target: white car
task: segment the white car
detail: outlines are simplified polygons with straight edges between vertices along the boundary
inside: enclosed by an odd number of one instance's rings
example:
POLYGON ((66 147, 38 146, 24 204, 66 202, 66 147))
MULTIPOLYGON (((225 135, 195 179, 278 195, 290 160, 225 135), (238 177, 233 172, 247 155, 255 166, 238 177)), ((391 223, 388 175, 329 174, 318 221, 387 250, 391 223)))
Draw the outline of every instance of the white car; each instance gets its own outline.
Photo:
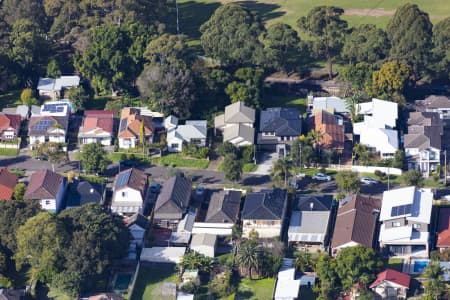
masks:
POLYGON ((368 184, 369 185, 374 184, 378 184, 379 182, 379 181, 373 178, 369 177, 362 177, 361 179, 360 177, 360 182, 364 184, 368 184))
POLYGON ((317 173, 312 176, 312 179, 320 181, 330 181, 332 180, 331 176, 321 173, 317 173))

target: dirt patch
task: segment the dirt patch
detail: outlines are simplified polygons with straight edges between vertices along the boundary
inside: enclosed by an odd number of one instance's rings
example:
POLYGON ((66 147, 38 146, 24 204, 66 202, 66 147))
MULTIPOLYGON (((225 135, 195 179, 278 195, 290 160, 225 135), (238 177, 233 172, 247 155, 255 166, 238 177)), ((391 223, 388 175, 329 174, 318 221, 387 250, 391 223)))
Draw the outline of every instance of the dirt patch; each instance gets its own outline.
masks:
POLYGON ((395 10, 375 9, 345 9, 344 15, 355 16, 367 16, 376 17, 389 16, 394 15, 395 11, 395 10))

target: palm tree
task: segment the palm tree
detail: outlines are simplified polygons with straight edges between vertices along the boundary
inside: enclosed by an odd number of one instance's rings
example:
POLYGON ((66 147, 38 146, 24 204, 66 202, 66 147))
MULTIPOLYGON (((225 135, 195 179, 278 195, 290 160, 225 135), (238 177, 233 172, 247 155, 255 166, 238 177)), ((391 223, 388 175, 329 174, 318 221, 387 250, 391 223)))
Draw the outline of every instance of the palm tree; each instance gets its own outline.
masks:
POLYGON ((352 123, 356 122, 358 120, 358 116, 357 105, 359 102, 358 97, 355 95, 351 97, 345 99, 346 105, 346 107, 349 111, 352 123))
POLYGON ((209 272, 213 269, 214 263, 213 259, 209 257, 204 256, 204 255, 194 251, 185 254, 182 258, 180 264, 179 262, 179 267, 182 272, 184 272, 184 270, 188 270, 197 269, 201 272, 209 272))
POLYGON ((317 160, 320 164, 321 161, 320 156, 320 152, 323 141, 323 134, 321 131, 317 130, 312 130, 308 132, 307 137, 307 138, 309 142, 316 152, 317 156, 317 160))
POLYGON ((284 180, 284 185, 286 188, 287 184, 287 180, 290 175, 290 170, 292 166, 292 162, 291 161, 286 159, 287 158, 281 158, 283 159, 278 159, 274 164, 271 171, 271 176, 273 181, 277 181, 284 180))
POLYGON ((261 262, 261 260, 257 242, 249 240, 247 242, 241 243, 237 253, 237 257, 236 257, 238 264, 242 267, 246 268, 248 271, 249 279, 252 280, 252 270, 258 270, 261 262))

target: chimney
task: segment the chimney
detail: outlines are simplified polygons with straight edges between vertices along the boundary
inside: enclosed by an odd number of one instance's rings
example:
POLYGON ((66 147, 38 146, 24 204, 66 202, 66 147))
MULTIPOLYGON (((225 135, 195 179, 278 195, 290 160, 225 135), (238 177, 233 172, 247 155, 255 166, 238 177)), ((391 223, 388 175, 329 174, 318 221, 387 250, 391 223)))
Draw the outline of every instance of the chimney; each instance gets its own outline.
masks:
POLYGON ((312 202, 310 202, 310 210, 312 211, 314 207, 314 203, 312 202))
POLYGON ((94 193, 94 189, 92 187, 90 190, 90 194, 93 194, 94 193))

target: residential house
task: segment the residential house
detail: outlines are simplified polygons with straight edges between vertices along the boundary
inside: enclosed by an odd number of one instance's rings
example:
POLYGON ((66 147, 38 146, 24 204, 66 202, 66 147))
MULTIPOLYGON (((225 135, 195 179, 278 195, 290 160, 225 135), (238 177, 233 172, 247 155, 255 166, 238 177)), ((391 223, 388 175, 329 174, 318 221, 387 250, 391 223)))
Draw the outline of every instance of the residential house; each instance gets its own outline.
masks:
POLYGON ((142 213, 146 201, 148 186, 148 176, 143 171, 134 168, 130 168, 116 175, 113 185, 113 196, 111 206, 111 210, 115 213, 128 216, 138 213, 142 213))
POLYGON ((75 179, 69 186, 67 199, 66 208, 79 207, 91 203, 102 204, 104 199, 105 189, 103 185, 99 183, 94 183, 87 181, 82 181, 75 179))
POLYGON ((106 146, 112 145, 112 140, 114 132, 114 116, 116 115, 116 111, 110 110, 85 110, 83 119, 82 124, 79 130, 78 136, 78 140, 80 144, 97 143, 106 146))
POLYGON ((302 120, 300 110, 293 108, 285 108, 278 107, 274 108, 270 108, 261 111, 260 118, 259 132, 258 133, 257 142, 260 148, 265 148, 276 151, 284 156, 288 155, 289 148, 287 145, 291 144, 293 140, 297 139, 302 134, 302 120))
POLYGON ((248 193, 246 196, 243 208, 241 213, 241 217, 243 224, 243 235, 247 238, 251 230, 255 230, 261 238, 281 237, 283 228, 287 205, 287 190, 275 189, 270 190, 266 189, 259 192, 248 193))
POLYGON ((0 200, 12 200, 15 186, 17 185, 18 181, 18 176, 10 172, 9 171, 5 166, 4 168, 0 168, 0 200))
POLYGON ((199 233, 201 234, 194 234, 191 241, 190 245, 190 249, 201 254, 205 255, 205 256, 214 258, 217 244, 217 236, 213 234, 203 233, 199 233))
POLYGON ((131 240, 130 243, 136 245, 136 247, 141 248, 144 246, 145 234, 150 225, 150 222, 146 217, 139 213, 136 213, 130 217, 125 219, 126 225, 129 231, 131 236, 131 240))
POLYGON ((22 289, 20 290, 16 290, 4 288, 0 288, 0 300, 21 300, 25 298, 26 297, 25 292, 26 291, 22 289))
POLYGON ((178 224, 183 218, 187 212, 188 207, 190 203, 192 188, 192 184, 190 180, 183 176, 177 176, 172 177, 165 181, 155 204, 153 216, 154 223, 165 228, 176 228, 178 224))
POLYGON ((437 238, 436 247, 441 251, 443 251, 449 248, 450 248, 450 208, 445 207, 441 207, 439 210, 439 218, 437 232, 438 236, 437 238))
POLYGON ((30 140, 30 145, 32 148, 34 144, 38 143, 51 142, 62 143, 66 142, 66 139, 69 121, 70 109, 69 102, 57 101, 55 102, 48 102, 42 105, 40 111, 39 115, 32 116, 29 121, 28 128, 28 133, 30 140))
POLYGON ((218 191, 214 191, 211 196, 207 213, 203 222, 195 222, 194 224, 193 233, 210 233, 222 236, 231 236, 233 226, 238 222, 242 195, 242 192, 238 190, 222 190, 218 191))
POLYGON ((408 275, 398 271, 391 269, 386 269, 386 270, 378 274, 376 280, 369 286, 372 291, 381 299, 406 299, 410 284, 411 277, 408 275))
POLYGON ((22 119, 20 115, 0 113, 0 141, 10 141, 16 139, 19 135, 21 124, 22 119))
POLYGON ((445 121, 450 119, 450 99, 448 96, 432 95, 424 99, 425 100, 420 100, 416 101, 416 107, 421 110, 428 112, 437 112, 442 120, 445 121))
POLYGON ((337 255, 341 249, 360 245, 371 248, 374 246, 375 239, 374 238, 377 226, 377 221, 381 206, 381 202, 379 199, 368 196, 358 195, 354 195, 341 201, 337 214, 331 243, 332 255, 337 255))
POLYGON ((80 77, 76 75, 72 76, 62 76, 56 79, 50 78, 40 78, 38 84, 37 88, 39 92, 40 99, 50 99, 55 101, 62 97, 65 89, 68 89, 72 87, 78 87, 80 83, 80 77))
POLYGON ((331 113, 325 110, 321 110, 314 113, 309 119, 309 129, 318 131, 322 134, 321 147, 327 149, 332 149, 342 151, 344 148, 345 135, 343 119, 342 116, 331 113))
POLYGON ((394 130, 398 116, 398 104, 394 102, 386 101, 373 98, 371 102, 357 104, 356 110, 358 114, 364 116, 364 121, 353 124, 353 134, 359 136, 359 143, 365 145, 371 149, 379 153, 381 158, 384 159, 393 157, 399 146, 398 134, 397 130, 394 130))
POLYGON ((433 193, 428 189, 419 189, 413 186, 386 191, 383 194, 380 218, 382 223, 379 236, 380 247, 388 254, 392 256, 411 257, 409 256, 420 257, 428 257, 429 245, 429 227, 431 216, 433 193))
POLYGON ((289 244, 293 244, 299 246, 301 249, 309 251, 323 251, 327 242, 331 210, 331 205, 333 200, 331 195, 313 195, 311 196, 297 195, 295 201, 288 230, 288 240, 289 244))
POLYGON ((316 97, 308 96, 308 108, 313 114, 320 111, 325 110, 333 114, 337 113, 338 114, 345 114, 349 113, 348 105, 347 105, 346 101, 340 98, 335 96, 325 97, 316 97))
POLYGON ((178 125, 178 118, 172 116, 168 116, 164 121, 167 132, 167 137, 166 139, 169 152, 181 152, 184 144, 192 144, 197 145, 203 147, 206 145, 207 131, 207 120, 189 120, 185 122, 185 125, 178 125))
POLYGON ((223 136, 223 142, 229 142, 237 146, 244 146, 253 145, 255 132, 253 126, 255 119, 255 110, 247 106, 242 102, 235 102, 225 107, 225 113, 215 117, 214 123, 216 134, 220 132, 223 136))
POLYGON ((40 170, 33 173, 30 178, 24 197, 24 200, 39 201, 41 208, 45 210, 54 212, 59 213, 63 206, 63 201, 67 186, 67 182, 64 177, 54 172, 44 169, 46 170, 40 170))
POLYGON ((274 300, 293 300, 300 299, 299 295, 301 284, 301 280, 296 279, 296 271, 294 265, 294 260, 289 258, 283 258, 283 262, 277 276, 276 285, 274 295, 274 300))
POLYGON ((421 171, 425 177, 428 177, 430 173, 435 171, 437 166, 440 165, 441 142, 443 133, 443 125, 438 113, 436 112, 411 112, 408 121, 408 133, 404 137, 405 158, 406 158, 408 165, 408 169, 416 169, 421 171))
MULTIPOLYGON (((30 108, 26 105, 25 105, 21 104, 23 105, 19 105, 16 107, 10 107, 4 108, 3 107, 2 112, 6 114, 16 115, 20 115, 22 120, 28 119, 30 115, 30 108)), ((33 107, 38 108, 38 106, 34 105, 33 106, 33 107)))
POLYGON ((150 116, 141 114, 141 110, 138 108, 131 108, 129 107, 122 109, 120 122, 118 135, 119 145, 120 148, 134 148, 141 143, 140 142, 141 137, 148 143, 153 143, 154 127, 153 118, 150 116))

